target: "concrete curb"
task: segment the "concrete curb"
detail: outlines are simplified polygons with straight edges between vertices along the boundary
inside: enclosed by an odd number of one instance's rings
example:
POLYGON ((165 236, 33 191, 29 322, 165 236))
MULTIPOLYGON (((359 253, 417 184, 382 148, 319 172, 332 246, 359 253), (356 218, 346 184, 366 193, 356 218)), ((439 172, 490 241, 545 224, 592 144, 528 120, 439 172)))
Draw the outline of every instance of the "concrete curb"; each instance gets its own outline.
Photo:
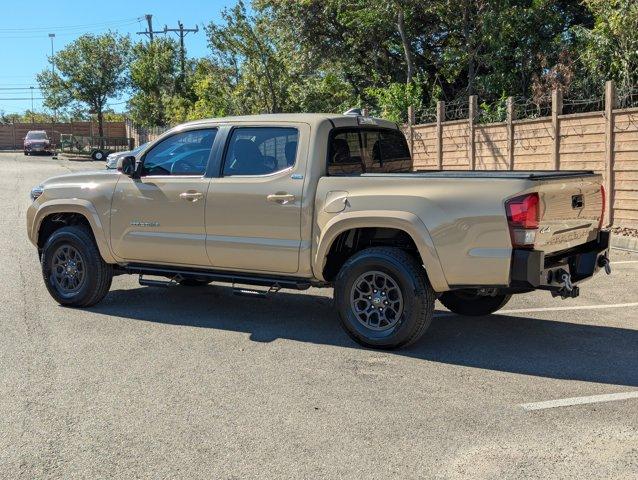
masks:
POLYGON ((634 237, 615 235, 612 234, 611 239, 611 247, 620 249, 633 251, 638 253, 638 238, 634 237))

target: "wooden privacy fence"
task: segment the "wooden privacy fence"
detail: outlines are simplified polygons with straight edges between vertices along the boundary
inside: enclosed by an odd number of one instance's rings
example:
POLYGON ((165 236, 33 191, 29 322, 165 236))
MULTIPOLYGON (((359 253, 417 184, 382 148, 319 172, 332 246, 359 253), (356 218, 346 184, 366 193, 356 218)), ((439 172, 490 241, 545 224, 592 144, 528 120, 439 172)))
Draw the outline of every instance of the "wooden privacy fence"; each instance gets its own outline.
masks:
POLYGON ((406 134, 417 170, 423 170, 592 170, 603 175, 607 198, 605 223, 634 228, 638 227, 638 108, 617 109, 614 82, 607 82, 605 90, 604 110, 583 113, 563 114, 561 91, 553 91, 551 115, 533 119, 515 119, 513 98, 507 99, 507 119, 503 122, 480 124, 476 121, 478 116, 477 96, 469 97, 467 118, 445 122, 445 102, 437 102, 436 122, 421 124, 414 123, 414 110, 410 108, 406 134))
MULTIPOLYGON (((13 149, 18 150, 23 147, 24 138, 29 130, 45 130, 47 135, 54 145, 60 145, 60 134, 69 134, 87 136, 97 136, 98 132, 98 128, 97 123, 91 122, 66 122, 62 123, 44 122, 36 122, 32 123, 14 123, 0 124, 0 149, 13 149)), ((127 137, 124 122, 104 122, 104 137, 127 137)))
MULTIPOLYGON (((62 123, 44 122, 0 124, 0 149, 23 149, 23 140, 29 130, 43 130, 47 132, 48 137, 56 146, 60 144, 60 134, 70 134, 84 136, 98 136, 98 126, 95 122, 81 121, 77 122, 66 122, 62 123)), ((127 136, 124 122, 104 122, 104 137, 123 137, 127 136)))

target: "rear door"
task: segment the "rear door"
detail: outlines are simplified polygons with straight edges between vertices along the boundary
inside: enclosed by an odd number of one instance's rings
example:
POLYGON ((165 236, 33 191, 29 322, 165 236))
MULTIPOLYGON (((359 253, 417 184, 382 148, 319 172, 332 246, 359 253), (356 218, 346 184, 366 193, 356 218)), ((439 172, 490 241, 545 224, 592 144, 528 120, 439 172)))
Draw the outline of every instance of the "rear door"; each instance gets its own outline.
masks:
POLYGON ((212 265, 216 268, 281 273, 296 273, 299 268, 299 254, 301 246, 301 219, 302 195, 306 165, 305 161, 310 127, 306 123, 274 126, 235 126, 229 132, 219 178, 212 178, 207 198, 206 217, 206 249, 212 265))

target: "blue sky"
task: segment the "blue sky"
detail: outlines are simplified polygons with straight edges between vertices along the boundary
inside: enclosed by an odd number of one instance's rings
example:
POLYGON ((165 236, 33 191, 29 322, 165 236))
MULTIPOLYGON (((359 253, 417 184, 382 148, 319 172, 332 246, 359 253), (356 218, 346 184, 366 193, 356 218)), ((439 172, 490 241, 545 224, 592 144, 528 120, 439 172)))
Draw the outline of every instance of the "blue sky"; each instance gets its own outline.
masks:
MULTIPOLYGON (((2 2, 0 30, 0 111, 7 113, 21 112, 31 107, 30 86, 37 87, 36 74, 51 65, 48 60, 51 50, 51 43, 48 33, 55 33, 54 46, 56 52, 82 34, 88 32, 103 33, 110 29, 130 34, 132 38, 146 38, 134 33, 146 29, 145 14, 152 14, 154 30, 162 30, 165 24, 176 29, 178 20, 182 21, 187 29, 199 25, 200 32, 186 36, 187 55, 196 57, 207 55, 206 38, 202 28, 212 20, 219 21, 223 7, 233 5, 235 1, 207 0, 169 0, 154 1, 110 0, 106 2, 93 2, 70 0, 62 0, 55 2, 48 0, 29 0, 25 3, 13 1, 2 2), (27 100, 15 100, 23 97, 27 100)), ((36 89, 34 93, 36 110, 41 110, 40 92, 36 89)), ((114 109, 121 111, 123 98, 112 102, 114 109)))

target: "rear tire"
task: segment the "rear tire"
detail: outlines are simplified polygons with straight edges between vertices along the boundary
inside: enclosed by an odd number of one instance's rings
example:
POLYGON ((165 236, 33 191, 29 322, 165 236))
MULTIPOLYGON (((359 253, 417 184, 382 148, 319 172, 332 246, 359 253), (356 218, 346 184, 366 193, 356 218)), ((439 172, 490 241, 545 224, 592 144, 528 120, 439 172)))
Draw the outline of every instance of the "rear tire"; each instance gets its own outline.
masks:
POLYGON ((342 267, 335 281, 335 303, 342 326, 351 338, 365 347, 381 349, 393 349, 409 345, 415 342, 425 333, 431 322, 434 310, 435 294, 430 285, 423 267, 416 259, 401 249, 388 247, 375 247, 363 250, 351 257, 342 267))
POLYGON ((41 263, 44 282, 51 296, 61 305, 76 307, 88 307, 96 304, 103 299, 110 289, 114 269, 102 259, 91 232, 85 227, 79 226, 68 226, 56 230, 45 243, 41 259, 41 263))
POLYGON ((439 299, 444 306, 454 313, 467 316, 481 316, 488 315, 497 311, 507 304, 512 295, 503 294, 494 296, 482 296, 470 291, 451 291, 443 294, 439 299))

